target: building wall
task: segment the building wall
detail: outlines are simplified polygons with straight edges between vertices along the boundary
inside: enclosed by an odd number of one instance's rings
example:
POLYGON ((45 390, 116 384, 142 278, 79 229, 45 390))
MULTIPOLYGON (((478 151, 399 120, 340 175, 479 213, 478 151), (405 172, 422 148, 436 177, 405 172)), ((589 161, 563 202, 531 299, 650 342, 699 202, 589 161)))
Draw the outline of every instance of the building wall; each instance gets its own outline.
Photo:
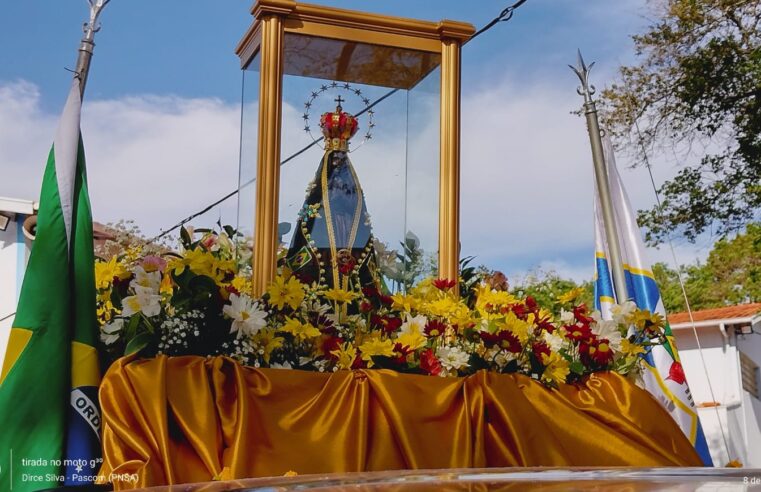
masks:
POLYGON ((720 403, 719 407, 699 408, 699 414, 715 466, 722 466, 732 459, 738 459, 747 467, 761 467, 761 401, 742 389, 738 349, 753 359, 757 364, 761 365, 761 335, 736 336, 733 329, 728 329, 728 338, 726 342, 717 327, 698 328, 701 351, 691 329, 675 330, 676 342, 687 379, 696 404, 715 402, 720 403))
POLYGON ((26 215, 17 215, 15 219, 9 223, 6 231, 0 231, 0 321, 0 361, 4 358, 8 338, 13 320, 13 316, 6 317, 15 312, 29 250, 26 239, 22 231, 22 225, 26 215))
MULTIPOLYGON (((743 391, 743 415, 746 431, 746 444, 748 451, 748 462, 753 463, 755 467, 761 467, 761 400, 747 391, 743 391)), ((749 357, 759 366, 761 366, 761 334, 756 333, 748 335, 736 335, 736 344, 739 350, 749 357)), ((757 382, 761 378, 761 374, 757 373, 757 382)))
POLYGON ((740 401, 740 390, 737 379, 737 348, 730 343, 728 347, 724 348, 724 340, 718 328, 705 329, 699 327, 700 343, 708 374, 707 378, 700 352, 692 330, 676 330, 676 342, 688 382, 696 405, 715 401, 724 404, 740 401), (715 393, 711 396, 711 387, 715 393))

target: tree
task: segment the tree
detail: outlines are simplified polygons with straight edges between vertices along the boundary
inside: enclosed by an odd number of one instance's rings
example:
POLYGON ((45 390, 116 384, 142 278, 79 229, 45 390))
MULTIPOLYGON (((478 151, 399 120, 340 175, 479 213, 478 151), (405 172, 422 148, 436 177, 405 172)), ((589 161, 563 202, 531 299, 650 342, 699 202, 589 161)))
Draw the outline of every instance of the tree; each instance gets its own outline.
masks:
POLYGON ((761 0, 654 0, 658 17, 644 34, 632 36, 639 64, 620 67, 620 81, 603 92, 604 122, 616 140, 638 156, 638 163, 646 163, 646 153, 670 150, 683 159, 683 167, 675 177, 661 186, 662 208, 639 211, 639 224, 647 229, 646 238, 652 244, 663 242, 673 230, 694 242, 699 234, 711 230, 723 237, 741 230, 745 224, 758 220, 761 207, 761 0))
POLYGON ((586 304, 590 309, 594 309, 594 300, 593 293, 594 287, 592 281, 586 281, 580 284, 570 279, 562 278, 559 274, 554 271, 537 271, 531 273, 510 289, 511 293, 520 297, 531 296, 536 299, 539 305, 549 308, 557 315, 559 312, 560 307, 557 301, 558 297, 570 291, 579 287, 583 289, 583 294, 579 297, 578 302, 586 304))
MULTIPOLYGON (((696 263, 682 268, 686 292, 692 309, 704 309, 751 302, 761 302, 761 224, 749 224, 744 234, 740 234, 732 239, 722 239, 715 244, 705 263, 696 263)), ((662 263, 657 263, 652 267, 665 307, 668 312, 678 312, 686 309, 677 271, 662 263)))

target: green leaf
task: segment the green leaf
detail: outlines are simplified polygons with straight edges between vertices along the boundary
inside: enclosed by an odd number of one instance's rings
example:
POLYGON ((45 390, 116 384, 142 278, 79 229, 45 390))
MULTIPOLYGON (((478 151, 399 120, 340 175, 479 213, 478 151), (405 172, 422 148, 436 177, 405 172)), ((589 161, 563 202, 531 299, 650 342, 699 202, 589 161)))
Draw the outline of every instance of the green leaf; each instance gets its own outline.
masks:
POLYGON ((187 248, 191 244, 192 240, 190 235, 187 229, 183 226, 182 226, 180 231, 182 244, 187 248))
POLYGON ((572 372, 579 375, 584 374, 585 370, 584 366, 580 361, 576 360, 571 363, 569 367, 570 367, 571 372, 572 372))
POLYGON ((124 356, 136 353, 143 349, 151 342, 152 338, 150 334, 146 332, 143 332, 130 339, 125 348, 124 356))

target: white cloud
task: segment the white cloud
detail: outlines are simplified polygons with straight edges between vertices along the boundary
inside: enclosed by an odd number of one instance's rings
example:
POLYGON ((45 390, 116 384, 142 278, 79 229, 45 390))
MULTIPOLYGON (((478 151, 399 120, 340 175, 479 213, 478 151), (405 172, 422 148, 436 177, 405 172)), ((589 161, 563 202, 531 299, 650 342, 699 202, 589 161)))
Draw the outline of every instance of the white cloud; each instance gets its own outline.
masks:
MULTIPOLYGON (((536 85, 530 88, 518 87, 507 76, 486 91, 464 95, 462 129, 462 254, 478 256, 478 261, 516 276, 536 267, 551 269, 580 280, 592 276, 592 169, 590 148, 584 120, 569 113, 581 103, 572 83, 536 85)), ((95 219, 103 222, 133 218, 147 234, 153 234, 236 188, 238 177, 240 111, 238 105, 217 100, 144 95, 110 100, 85 100, 83 123, 91 197, 95 219)), ((58 115, 40 109, 40 94, 34 85, 24 82, 0 84, 0 196, 36 198, 58 115)), ((366 194, 377 235, 394 237, 391 242, 401 241, 404 231, 398 225, 403 209, 404 194, 393 186, 402 181, 403 168, 388 167, 405 157, 393 110, 383 119, 380 114, 375 139, 352 156, 366 194)), ((292 220, 303 199, 303 193, 319 162, 320 151, 315 149, 282 169, 283 220, 292 220)), ((652 190, 644 170, 627 171, 623 157, 618 163, 635 207, 648 207, 653 201, 652 190)), ((211 225, 221 214, 223 222, 235 224, 237 199, 230 199, 222 209, 214 209, 204 217, 203 225, 211 225)), ((419 149, 410 149, 416 165, 423 169, 424 146, 438 120, 431 116, 428 127, 420 126, 419 149)), ((438 206, 421 191, 408 204, 413 215, 423 217, 438 206)), ((284 143, 284 156, 309 141, 303 132, 288 131, 284 143)), ((427 231, 421 231, 423 219, 408 225, 428 242, 435 240, 435 224, 427 231)), ((283 112, 287 125, 299 125, 300 111, 287 106, 283 112)), ((682 247, 679 260, 686 263, 704 252, 682 247)), ((437 178, 430 171, 422 173, 435 188, 437 178)), ((662 179, 674 173, 673 165, 660 172, 662 179)), ((654 259, 663 259, 663 253, 654 252, 654 259)), ((437 156, 436 144, 428 151, 437 156)))

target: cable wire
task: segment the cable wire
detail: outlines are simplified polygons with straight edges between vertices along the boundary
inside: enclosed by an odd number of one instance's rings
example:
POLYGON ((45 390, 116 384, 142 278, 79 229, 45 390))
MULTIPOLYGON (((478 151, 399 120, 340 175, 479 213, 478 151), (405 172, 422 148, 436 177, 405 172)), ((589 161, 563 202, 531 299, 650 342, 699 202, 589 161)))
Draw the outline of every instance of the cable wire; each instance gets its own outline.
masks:
MULTIPOLYGON (((667 239, 675 266, 682 294, 702 364, 711 397, 714 403, 718 403, 714 392, 706 362, 703 352, 685 285, 682 275, 682 268, 678 261, 671 235, 667 233, 667 239)), ((635 119, 635 126, 638 136, 638 141, 642 150, 643 159, 651 181, 656 200, 656 210, 661 220, 664 219, 662 205, 657 187, 654 178, 646 149, 644 146, 642 135, 637 121, 635 119)), ((726 437, 719 413, 718 405, 714 405, 717 420, 720 430, 724 446, 729 460, 733 459, 730 453, 727 437, 726 437)))
MULTIPOLYGON (((183 226, 195 218, 205 213, 229 199, 238 194, 240 189, 254 182, 257 178, 252 179, 239 185, 239 187, 227 194, 195 213, 183 219, 168 229, 162 229, 159 234, 147 240, 145 244, 153 243, 164 237, 175 230, 183 226)), ((509 21, 513 17, 515 10, 528 1, 526 0, 520 0, 507 7, 497 16, 471 36, 468 41, 471 41, 480 35, 492 28, 499 23, 509 21)), ((374 101, 354 116, 360 116, 378 104, 399 91, 399 89, 393 89, 388 92, 374 101)), ((280 162, 280 167, 302 154, 319 143, 319 140, 315 140, 301 149, 280 162)))

